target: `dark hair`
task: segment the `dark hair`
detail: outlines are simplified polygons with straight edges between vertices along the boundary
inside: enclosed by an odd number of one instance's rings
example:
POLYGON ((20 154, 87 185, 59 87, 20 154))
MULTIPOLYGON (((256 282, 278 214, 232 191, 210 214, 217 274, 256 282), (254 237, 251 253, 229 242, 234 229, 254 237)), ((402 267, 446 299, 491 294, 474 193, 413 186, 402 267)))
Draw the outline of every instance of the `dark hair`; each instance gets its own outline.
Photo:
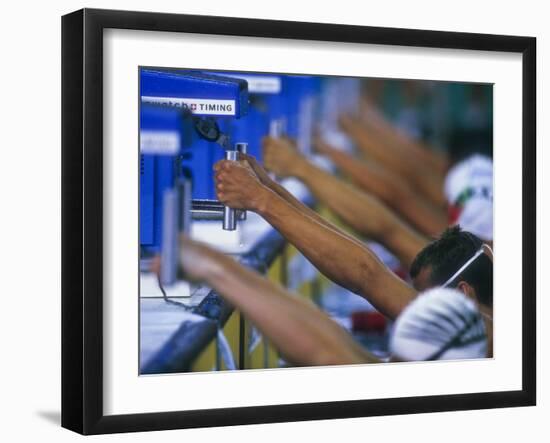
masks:
MULTIPOLYGON (((462 230, 458 225, 446 229, 439 239, 435 240, 423 249, 415 258, 411 266, 410 274, 413 279, 425 268, 430 267, 430 284, 434 286, 442 285, 470 259, 479 250, 484 242, 473 234, 462 230)), ((461 280, 465 281, 475 289, 478 298, 481 303, 488 306, 492 306, 493 300, 493 268, 491 259, 483 253, 449 284, 449 287, 455 287, 461 280)))
POLYGON ((451 160, 451 164, 455 164, 475 154, 480 154, 488 157, 493 158, 493 135, 492 128, 466 129, 454 129, 450 135, 448 144, 449 150, 448 154, 451 160))

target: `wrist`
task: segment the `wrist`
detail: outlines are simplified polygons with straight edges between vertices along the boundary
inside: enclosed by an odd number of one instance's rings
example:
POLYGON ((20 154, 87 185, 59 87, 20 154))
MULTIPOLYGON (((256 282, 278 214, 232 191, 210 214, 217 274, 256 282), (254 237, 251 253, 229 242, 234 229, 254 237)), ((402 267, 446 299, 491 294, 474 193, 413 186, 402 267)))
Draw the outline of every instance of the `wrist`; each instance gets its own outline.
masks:
POLYGON ((274 192, 269 188, 262 185, 258 190, 255 196, 252 200, 252 204, 251 205, 250 210, 257 213, 261 215, 265 213, 265 212, 269 206, 269 202, 274 192))

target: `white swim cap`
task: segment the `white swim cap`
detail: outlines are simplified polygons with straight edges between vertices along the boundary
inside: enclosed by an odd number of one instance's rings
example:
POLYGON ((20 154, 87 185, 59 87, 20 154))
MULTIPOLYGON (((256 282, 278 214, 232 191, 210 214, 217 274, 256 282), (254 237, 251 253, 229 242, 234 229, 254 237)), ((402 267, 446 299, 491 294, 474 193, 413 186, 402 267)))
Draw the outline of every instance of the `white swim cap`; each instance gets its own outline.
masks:
POLYGON ((470 232, 483 240, 488 241, 493 240, 493 201, 482 197, 473 197, 465 203, 456 221, 456 223, 464 230, 470 232))
POLYGON ((433 288, 421 294, 407 306, 395 322, 393 331, 390 341, 390 348, 392 355, 403 361, 416 361, 450 359, 464 359, 483 358, 487 356, 487 341, 483 319, 474 302, 458 290, 446 288, 433 288))
POLYGON ((493 240, 493 164, 490 158, 479 154, 475 154, 458 163, 450 169, 445 179, 444 191, 452 212, 450 223, 459 225, 465 230, 474 234, 484 240, 488 241, 493 240))
POLYGON ((447 173, 444 184, 444 192, 448 202, 454 204, 466 188, 470 187, 477 188, 490 188, 492 196, 493 180, 493 163, 491 158, 480 154, 475 154, 459 162, 452 167, 447 173))

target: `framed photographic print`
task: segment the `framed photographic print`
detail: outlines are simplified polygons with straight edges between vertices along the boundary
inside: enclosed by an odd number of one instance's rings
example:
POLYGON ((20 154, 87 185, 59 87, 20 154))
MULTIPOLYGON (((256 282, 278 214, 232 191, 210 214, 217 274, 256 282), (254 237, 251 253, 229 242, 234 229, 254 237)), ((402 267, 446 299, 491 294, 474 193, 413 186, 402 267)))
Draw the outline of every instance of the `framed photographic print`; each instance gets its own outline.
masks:
POLYGON ((536 398, 535 285, 536 230, 535 81, 536 42, 535 38, 235 18, 84 9, 62 17, 62 426, 83 434, 92 434, 535 405, 536 398))

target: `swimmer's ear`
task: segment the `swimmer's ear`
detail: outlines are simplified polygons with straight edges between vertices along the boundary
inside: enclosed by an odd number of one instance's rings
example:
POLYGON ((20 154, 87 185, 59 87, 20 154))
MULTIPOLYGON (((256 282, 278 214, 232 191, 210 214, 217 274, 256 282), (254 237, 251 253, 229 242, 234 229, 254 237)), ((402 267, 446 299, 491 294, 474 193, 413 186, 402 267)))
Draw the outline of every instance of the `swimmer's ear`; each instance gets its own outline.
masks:
POLYGON ((477 303, 479 302, 477 296, 475 289, 468 283, 466 281, 462 280, 458 283, 458 284, 456 288, 468 297, 473 300, 477 303))

